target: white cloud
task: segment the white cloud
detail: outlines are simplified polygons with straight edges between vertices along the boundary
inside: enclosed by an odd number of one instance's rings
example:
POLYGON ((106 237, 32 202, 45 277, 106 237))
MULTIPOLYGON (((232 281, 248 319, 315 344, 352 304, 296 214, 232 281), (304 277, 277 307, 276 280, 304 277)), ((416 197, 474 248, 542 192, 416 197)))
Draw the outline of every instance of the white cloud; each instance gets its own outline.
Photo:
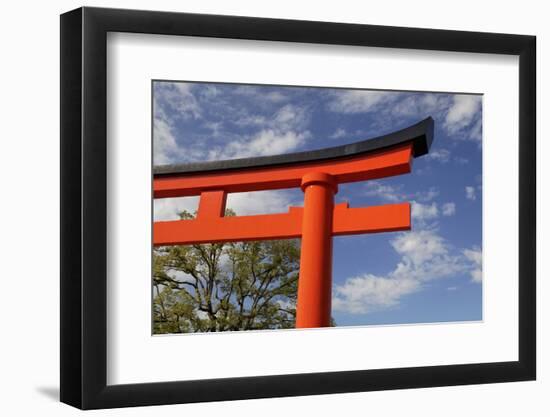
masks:
POLYGON ((434 160, 443 163, 447 163, 450 159, 450 151, 446 149, 442 148, 438 149, 431 149, 429 153, 425 156, 427 158, 425 159, 434 160))
POLYGON ((476 200, 476 192, 475 187, 471 186, 466 186, 465 189, 466 194, 466 198, 473 201, 474 200, 476 200))
POLYGON ((180 147, 177 142, 173 127, 162 115, 154 117, 153 138, 153 161, 154 165, 161 165, 175 163, 180 163, 184 161, 195 160, 205 160, 205 150, 197 146, 189 148, 180 147))
POLYGON ((451 202, 447 202, 449 203, 444 203, 442 206, 442 212, 443 216, 453 216, 456 212, 456 207, 455 203, 451 202))
POLYGON ((220 96, 222 93, 218 87, 214 85, 203 85, 201 89, 199 90, 200 92, 200 96, 205 99, 215 99, 215 98, 220 96))
MULTIPOLYGON (((434 117, 453 139, 463 139, 481 141, 481 106, 482 100, 481 96, 460 94, 453 95, 443 94, 420 94, 416 95, 398 92, 353 90, 355 91, 341 91, 333 94, 327 106, 328 110, 344 114, 367 113, 377 112, 377 119, 372 123, 379 128, 391 130, 391 126, 405 118, 410 119, 420 119, 430 116, 434 117)), ((445 150, 437 150, 431 152, 428 158, 444 163, 449 161, 449 152, 445 150)))
POLYGON ((457 164, 464 165, 470 162, 469 161, 467 158, 463 157, 455 157, 454 160, 457 164))
POLYGON ((394 91, 368 91, 356 90, 354 91, 342 91, 332 94, 326 107, 330 111, 347 114, 361 113, 366 114, 376 112, 376 117, 371 123, 370 128, 386 131, 395 130, 396 124, 401 125, 405 119, 421 119, 431 116, 437 118, 445 117, 445 113, 451 102, 449 94, 413 94, 394 91))
POLYGON ((203 126, 211 131, 211 136, 214 137, 222 137, 223 135, 223 122, 205 122, 204 121, 203 126))
POLYGON ((416 209, 413 208, 413 212, 416 210, 416 214, 412 214, 418 218, 426 218, 426 216, 433 218, 437 217, 438 208, 436 204, 427 205, 421 204, 433 201, 440 193, 436 187, 431 187, 426 191, 419 191, 415 193, 406 193, 402 191, 403 187, 402 185, 391 185, 382 183, 376 180, 366 182, 365 187, 364 196, 377 197, 385 202, 396 202, 412 200, 412 203, 417 205, 416 209))
POLYGON ((173 111, 174 117, 191 118, 197 119, 201 117, 202 111, 198 101, 192 91, 192 84, 188 83, 180 82, 171 83, 167 82, 155 83, 155 106, 162 111, 167 107, 173 111))
POLYGON ((434 202, 430 204, 424 204, 413 201, 412 200, 411 213, 412 218, 417 220, 424 221, 434 219, 439 216, 439 211, 436 203, 434 202))
POLYGON ((260 104, 265 104, 266 102, 273 103, 277 104, 288 100, 290 98, 281 92, 277 91, 270 91, 266 93, 262 88, 262 86, 244 85, 240 85, 233 90, 233 93, 238 95, 247 97, 254 100, 260 104))
POLYGON ((232 121, 237 125, 240 126, 259 126, 267 124, 266 117, 262 115, 251 114, 245 113, 240 115, 239 116, 239 117, 232 121))
POLYGON ((479 116, 481 109, 481 105, 482 101, 481 96, 475 95, 454 95, 452 105, 450 106, 445 118, 444 125, 448 133, 460 138, 476 140, 481 140, 481 119, 479 116))
POLYGON ((347 131, 346 130, 342 128, 337 128, 334 133, 329 136, 332 139, 338 139, 346 136, 347 135, 347 131))
POLYGON ((282 154, 290 152, 302 145, 312 135, 307 131, 298 133, 293 131, 280 132, 270 129, 263 130, 254 135, 250 140, 239 140, 231 141, 223 147, 218 147, 210 150, 208 156, 210 160, 219 160, 260 156, 282 154))
POLYGON ((279 109, 275 114, 273 119, 270 122, 270 127, 273 129, 285 131, 290 130, 302 130, 306 128, 309 123, 310 118, 310 114, 307 108, 305 107, 288 104, 279 109))
POLYGON ((396 102, 389 108, 389 113, 394 117, 400 118, 405 117, 410 117, 425 118, 429 116, 433 116, 446 107, 448 100, 446 96, 437 94, 425 94, 427 93, 419 95, 407 95, 404 99, 400 96, 396 102))
POLYGON ((470 122, 473 116, 477 112, 481 102, 480 97, 473 95, 455 95, 453 98, 453 104, 448 111, 445 123, 451 126, 455 129, 459 129, 470 122))
POLYGON ((475 269, 470 272, 472 279, 473 282, 481 283, 482 281, 482 270, 480 269, 475 269))
POLYGON ((154 199, 153 213, 154 221, 158 221, 179 220, 179 213, 186 211, 193 213, 197 210, 199 198, 198 196, 191 196, 193 197, 166 198, 154 199))
POLYGON ((472 268, 470 272, 471 278, 473 282, 480 283, 482 282, 482 253, 481 249, 475 247, 471 249, 464 249, 463 252, 464 256, 471 262, 472 268))
POLYGON ((301 146, 311 137, 311 133, 307 130, 310 120, 310 111, 305 107, 290 104, 286 104, 276 110, 270 118, 260 115, 240 114, 234 123, 241 126, 255 126, 261 129, 253 134, 243 135, 239 138, 211 148, 208 153, 208 160, 219 160, 282 154, 294 151, 301 146))
POLYGON ((481 147, 482 133, 482 121, 481 117, 477 119, 477 120, 471 127, 466 137, 472 140, 478 141, 479 143, 480 149, 481 147))
POLYGON ((246 127, 255 126, 264 129, 269 129, 283 132, 291 130, 305 130, 309 124, 310 118, 310 111, 307 107, 289 104, 286 104, 273 112, 271 116, 267 116, 264 114, 251 114, 243 108, 233 109, 237 115, 230 121, 240 127, 246 127))
POLYGON ((419 289, 419 282, 412 280, 399 280, 371 275, 366 275, 347 279, 343 285, 339 285, 335 287, 332 303, 333 310, 337 311, 341 311, 353 314, 363 314, 378 310, 395 306, 399 303, 400 298, 419 289))
POLYGON ((287 212, 290 205, 292 205, 291 194, 288 190, 278 190, 276 191, 264 191, 252 192, 234 193, 228 194, 226 207, 235 211, 237 215, 250 215, 257 214, 280 213, 287 212))
POLYGON ((426 117, 445 110, 448 106, 450 101, 448 96, 439 94, 425 94, 413 95, 406 93, 393 91, 346 90, 333 93, 330 101, 327 106, 330 111, 349 114, 360 113, 368 113, 376 111, 382 111, 380 116, 396 118, 411 117, 426 117))
POLYGON ((344 283, 335 286, 333 294, 333 308, 337 311, 346 312, 352 314, 362 314, 398 306, 401 299, 405 296, 422 290, 426 282, 465 273, 470 274, 474 281, 481 273, 481 251, 477 249, 469 249, 456 253, 445 240, 434 230, 422 230, 403 233, 391 241, 391 245, 400 257, 398 264, 387 276, 378 276, 371 274, 366 274, 346 279, 344 283))
POLYGON ((438 189, 435 187, 430 187, 429 190, 425 191, 419 191, 414 194, 415 198, 422 202, 427 202, 431 201, 437 197, 440 193, 438 189))
POLYGON ((329 110, 341 113, 366 113, 375 110, 380 106, 394 101, 399 98, 400 94, 398 93, 378 91, 358 90, 346 90, 342 91, 334 92, 333 99, 328 104, 329 110))
MULTIPOLYGON (((289 206, 293 204, 292 199, 292 192, 287 190, 281 190, 271 191, 266 191, 235 193, 228 193, 226 207, 232 209, 238 215, 246 215, 276 213, 283 213, 288 211, 289 206)), ((199 200, 199 196, 194 196, 190 197, 170 198, 154 199, 154 220, 158 221, 179 220, 179 213, 185 210, 193 214, 198 208, 199 200)))
POLYGON ((404 257, 405 263, 411 262, 415 265, 420 265, 439 255, 447 255, 448 249, 443 238, 434 231, 425 230, 402 233, 390 242, 396 252, 404 257))
POLYGON ((276 91, 273 91, 266 94, 262 94, 262 99, 265 100, 269 101, 273 103, 278 103, 289 100, 288 99, 288 97, 280 92, 276 91))
MULTIPOLYGON (((184 150, 178 143, 177 133, 174 122, 179 118, 188 119, 188 118, 199 119, 201 116, 201 109, 199 104, 192 92, 191 84, 185 83, 156 83, 154 96, 153 141, 153 161, 155 165, 160 165, 184 161, 194 159, 199 159, 204 158, 204 153, 198 147, 194 147, 192 151, 188 149, 184 150)), ((215 135, 219 132, 220 126, 215 124, 205 124, 205 127, 210 128, 215 135)))
POLYGON ((290 152, 300 146, 311 136, 307 128, 310 122, 311 111, 308 106, 285 104, 288 98, 283 93, 275 91, 267 92, 257 86, 243 86, 233 89, 228 93, 217 86, 209 85, 198 86, 191 83, 176 83, 164 82, 155 84, 154 105, 154 142, 155 164, 161 164, 200 160, 228 159, 269 155, 290 152), (198 131, 178 129, 178 119, 192 120, 198 131), (235 95, 245 95, 249 106, 236 105, 235 95), (185 132, 191 132, 193 137, 180 137, 185 132), (216 139, 205 144, 205 137, 216 139), (247 128, 245 133, 238 128, 247 128), (187 146, 183 146, 183 138, 187 146))
POLYGON ((407 196, 400 192, 401 186, 393 186, 386 184, 380 182, 375 180, 370 181, 366 182, 365 187, 365 196, 374 196, 379 198, 385 201, 392 202, 396 202, 402 200, 407 196))
POLYGON ((390 185, 374 180, 366 183, 365 188, 364 195, 371 197, 377 197, 385 202, 393 203, 406 201, 410 201, 411 205, 411 216, 417 223, 417 225, 423 228, 428 225, 428 221, 437 219, 440 215, 449 216, 453 215, 456 211, 455 203, 448 203, 440 205, 434 201, 441 193, 437 187, 431 187, 425 191, 418 191, 414 193, 406 193, 402 191, 403 185, 390 185))
POLYGON ((173 156, 179 152, 179 149, 169 124, 161 118, 155 117, 154 119, 153 138, 154 148, 153 152, 154 156, 154 164, 157 165, 168 164, 173 160, 173 156))

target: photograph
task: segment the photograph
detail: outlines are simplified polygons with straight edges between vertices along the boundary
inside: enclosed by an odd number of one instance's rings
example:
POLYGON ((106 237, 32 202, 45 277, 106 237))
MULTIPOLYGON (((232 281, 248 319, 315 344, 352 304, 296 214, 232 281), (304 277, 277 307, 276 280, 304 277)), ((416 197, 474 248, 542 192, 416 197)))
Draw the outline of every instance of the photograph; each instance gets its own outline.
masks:
POLYGON ((51 285, 39 274, 30 305, 43 305, 38 333, 23 326, 37 310, 32 307, 17 321, 21 297, 8 299, 16 351, 26 353, 40 340, 46 351, 27 356, 33 366, 9 366, 7 375, 36 387, 32 395, 13 395, 6 404, 44 409, 46 399, 71 414, 79 410, 131 407, 134 413, 148 416, 157 405, 169 415, 181 414, 183 407, 204 414, 245 415, 266 414, 340 413, 363 408, 372 413, 440 415, 442 408, 458 415, 499 414, 539 415, 546 386, 539 375, 550 371, 537 360, 537 344, 549 336, 540 330, 537 272, 541 265, 537 208, 541 200, 537 160, 540 41, 548 32, 543 16, 524 5, 502 11, 496 20, 491 6, 464 7, 437 15, 438 2, 422 5, 404 3, 406 13, 396 13, 396 5, 311 7, 292 2, 292 7, 261 11, 230 4, 153 10, 145 4, 89 7, 63 5, 55 32, 45 4, 32 23, 41 28, 39 37, 32 30, 14 50, 26 69, 5 79, 30 79, 43 53, 56 61, 42 78, 56 81, 36 83, 41 110, 32 124, 19 87, 9 105, 22 113, 9 127, 31 129, 31 134, 9 133, 7 142, 23 146, 8 159, 11 209, 26 214, 18 221, 6 214, 16 236, 12 248, 28 247, 29 233, 58 224, 36 248, 53 247, 59 237, 59 253, 18 251, 14 268, 35 260, 58 267, 58 285, 51 285), (59 146, 49 146, 44 133, 48 125, 59 133, 59 146), (50 222, 43 212, 42 192, 52 197, 50 222), (22 192, 35 202, 24 204, 22 192), (47 50, 46 37, 57 50, 47 50))
POLYGON ((165 335, 214 332, 465 322, 483 321, 483 218, 482 147, 483 94, 476 92, 410 91, 228 83, 190 80, 151 80, 153 224, 152 249, 152 335, 165 335))

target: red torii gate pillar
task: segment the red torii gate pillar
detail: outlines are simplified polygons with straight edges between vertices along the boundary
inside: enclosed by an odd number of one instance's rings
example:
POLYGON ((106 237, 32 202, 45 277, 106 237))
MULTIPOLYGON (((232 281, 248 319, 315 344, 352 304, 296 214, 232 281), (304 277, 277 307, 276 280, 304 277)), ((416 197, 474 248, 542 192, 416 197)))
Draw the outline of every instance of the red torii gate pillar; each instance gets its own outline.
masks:
POLYGON ((332 289, 332 246, 334 197, 338 189, 337 183, 331 175, 320 172, 315 172, 303 176, 301 187, 304 192, 304 205, 302 223, 302 234, 300 268, 300 278, 298 284, 298 298, 296 316, 296 328, 325 327, 330 326, 332 289))
POLYGON ((429 118, 406 129, 381 137, 338 147, 303 153, 239 160, 157 167, 154 174, 154 198, 162 198, 201 195, 196 219, 154 222, 153 242, 155 246, 257 240, 302 238, 296 321, 296 328, 330 327, 332 286, 332 254, 333 236, 393 231, 410 230, 410 205, 406 203, 358 208, 349 208, 347 203, 335 205, 334 199, 339 183, 360 181, 410 173, 412 158, 428 153, 433 137, 433 120, 429 118), (300 186, 304 193, 304 207, 290 207, 288 213, 264 215, 224 217, 227 193, 291 188, 300 186))

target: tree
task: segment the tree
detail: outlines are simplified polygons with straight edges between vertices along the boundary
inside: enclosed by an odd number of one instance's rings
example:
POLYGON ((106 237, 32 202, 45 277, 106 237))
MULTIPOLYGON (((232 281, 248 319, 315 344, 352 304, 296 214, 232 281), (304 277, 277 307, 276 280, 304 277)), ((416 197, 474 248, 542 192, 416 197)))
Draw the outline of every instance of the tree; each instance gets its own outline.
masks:
MULTIPOLYGON (((265 329, 293 328, 295 323, 297 286, 300 254, 299 243, 295 240, 287 240, 170 246, 155 248, 153 257, 154 313, 154 333, 172 333, 205 332, 265 329)), ((189 212, 184 212, 179 215, 183 219, 194 218, 189 212)), ((225 215, 235 215, 229 211, 225 215)))

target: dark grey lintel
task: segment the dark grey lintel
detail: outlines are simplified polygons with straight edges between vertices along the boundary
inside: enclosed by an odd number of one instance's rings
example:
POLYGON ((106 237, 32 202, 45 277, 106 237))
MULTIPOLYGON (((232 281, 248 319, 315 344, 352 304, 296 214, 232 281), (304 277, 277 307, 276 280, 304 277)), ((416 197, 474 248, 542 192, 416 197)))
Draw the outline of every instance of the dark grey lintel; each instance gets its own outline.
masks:
POLYGON ((413 142, 413 157, 418 157, 428 153, 433 140, 434 120, 429 117, 417 123, 401 130, 377 137, 339 146, 315 150, 278 155, 226 160, 164 165, 154 167, 153 172, 155 177, 167 175, 171 175, 247 169, 313 162, 324 160, 353 157, 379 151, 388 148, 407 143, 413 142))

